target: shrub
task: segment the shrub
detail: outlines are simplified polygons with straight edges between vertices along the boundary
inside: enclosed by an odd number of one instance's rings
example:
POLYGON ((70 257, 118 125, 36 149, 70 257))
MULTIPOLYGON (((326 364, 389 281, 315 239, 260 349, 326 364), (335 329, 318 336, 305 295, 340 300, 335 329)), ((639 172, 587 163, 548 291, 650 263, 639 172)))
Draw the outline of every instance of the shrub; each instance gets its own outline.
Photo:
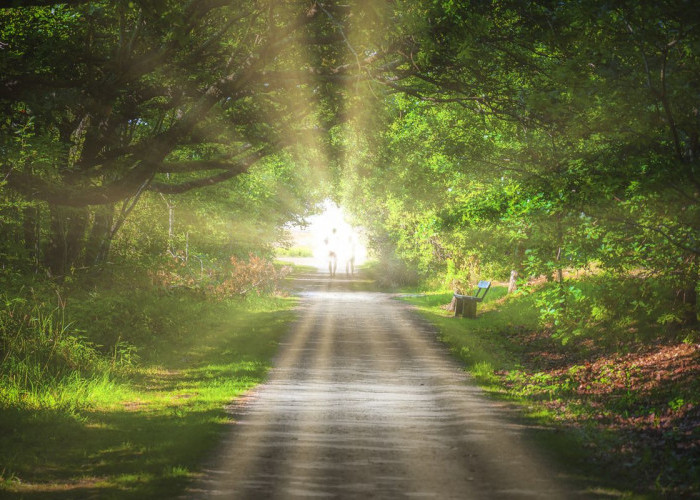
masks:
POLYGON ((153 284, 167 290, 178 288, 184 288, 220 299, 245 296, 252 292, 257 294, 272 293, 277 292, 280 282, 292 271, 290 266, 276 267, 271 260, 250 253, 247 259, 232 256, 225 266, 220 267, 213 263, 200 259, 193 265, 191 260, 187 261, 183 259, 172 259, 166 262, 156 270, 149 273, 153 284))
POLYGON ((243 296, 251 292, 255 292, 259 295, 263 293, 272 293, 276 291, 281 280, 289 274, 291 267, 287 266, 276 268, 271 261, 252 254, 250 254, 248 260, 239 259, 233 255, 230 259, 230 266, 225 277, 213 288, 214 295, 219 298, 228 298, 236 296, 243 296))

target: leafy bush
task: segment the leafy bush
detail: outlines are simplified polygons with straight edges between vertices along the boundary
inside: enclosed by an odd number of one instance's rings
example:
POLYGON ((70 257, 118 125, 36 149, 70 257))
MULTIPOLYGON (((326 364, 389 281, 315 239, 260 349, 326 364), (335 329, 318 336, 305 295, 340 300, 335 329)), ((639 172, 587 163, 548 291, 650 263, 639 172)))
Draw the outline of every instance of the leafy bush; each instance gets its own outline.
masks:
POLYGON ((171 259, 156 270, 149 273, 152 283, 167 291, 179 288, 185 288, 206 295, 210 295, 218 299, 241 297, 253 292, 258 295, 275 292, 278 288, 279 284, 291 271, 291 267, 287 266, 276 267, 271 260, 250 253, 247 259, 231 256, 228 264, 220 267, 213 263, 204 261, 200 259, 193 265, 192 260, 176 259, 171 259))
POLYGON ((671 284, 659 280, 641 277, 632 274, 625 276, 613 275, 605 273, 580 279, 566 279, 561 283, 549 283, 536 292, 535 296, 542 323, 552 329, 553 336, 566 343, 576 337, 592 337, 612 343, 622 340, 643 340, 650 335, 657 335, 662 331, 675 336, 686 312, 687 304, 674 299, 671 284))
POLYGON ((420 276, 410 265, 401 260, 389 258, 385 258, 380 261, 369 263, 364 266, 368 275, 377 282, 379 286, 384 288, 409 287, 417 285, 420 281, 420 276))

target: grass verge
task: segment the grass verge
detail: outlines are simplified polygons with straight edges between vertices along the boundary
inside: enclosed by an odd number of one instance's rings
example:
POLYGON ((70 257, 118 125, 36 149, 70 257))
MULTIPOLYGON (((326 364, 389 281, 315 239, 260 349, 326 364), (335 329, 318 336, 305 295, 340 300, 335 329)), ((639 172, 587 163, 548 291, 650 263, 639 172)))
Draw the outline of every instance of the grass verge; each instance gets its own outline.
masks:
POLYGON ((700 344, 663 338, 636 340, 632 336, 623 342, 617 334, 615 342, 605 342, 611 335, 581 336, 564 345, 538 324, 537 292, 507 297, 505 287, 494 287, 479 308, 478 318, 472 320, 455 318, 443 308, 451 300, 451 293, 432 293, 404 298, 439 329, 441 338, 480 384, 494 397, 506 399, 519 405, 527 417, 546 430, 536 434, 535 438, 558 459, 578 471, 578 480, 590 486, 590 493, 603 496, 630 498, 673 498, 700 495, 700 344))
POLYGON ((293 316, 294 298, 252 296, 244 300, 212 301, 184 290, 160 294, 151 289, 80 291, 63 300, 63 308, 39 314, 40 309, 26 306, 25 314, 44 317, 43 329, 31 317, 17 324, 9 322, 22 308, 11 304, 3 311, 6 320, 1 353, 9 365, 0 374, 0 495, 4 498, 169 498, 180 495, 231 420, 224 405, 264 380, 279 340, 293 316), (17 345, 30 337, 16 332, 24 325, 43 332, 46 341, 35 345, 17 345), (45 352, 40 358, 31 357, 39 344, 45 352))

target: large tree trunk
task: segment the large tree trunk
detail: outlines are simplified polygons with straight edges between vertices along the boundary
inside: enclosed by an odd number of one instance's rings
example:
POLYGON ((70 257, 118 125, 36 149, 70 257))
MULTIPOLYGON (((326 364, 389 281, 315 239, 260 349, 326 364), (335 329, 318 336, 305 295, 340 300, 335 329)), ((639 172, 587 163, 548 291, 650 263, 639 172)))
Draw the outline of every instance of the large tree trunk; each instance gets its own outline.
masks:
POLYGON ((87 209, 55 206, 50 206, 50 233, 48 245, 45 257, 45 264, 53 276, 63 276, 73 267, 78 264, 84 248, 87 222, 87 209))

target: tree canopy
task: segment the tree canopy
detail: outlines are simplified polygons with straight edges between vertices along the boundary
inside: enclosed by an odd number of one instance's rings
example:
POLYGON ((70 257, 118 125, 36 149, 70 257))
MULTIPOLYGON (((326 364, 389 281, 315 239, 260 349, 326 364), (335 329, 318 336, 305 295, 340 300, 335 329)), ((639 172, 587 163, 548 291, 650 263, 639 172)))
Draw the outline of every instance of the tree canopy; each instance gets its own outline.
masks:
POLYGON ((46 260, 59 274, 83 251, 75 238, 87 230, 86 218, 104 234, 95 239, 108 241, 120 224, 110 212, 106 225, 101 223, 93 207, 122 203, 125 216, 145 191, 174 195, 229 180, 274 157, 315 164, 322 171, 331 160, 324 133, 342 112, 342 89, 350 82, 369 77, 355 49, 349 45, 340 22, 351 18, 369 34, 378 19, 377 9, 363 6, 356 13, 347 6, 329 6, 312 2, 141 2, 17 2, 1 10, 0 106, 2 110, 2 175, 7 188, 29 202, 47 202, 56 228, 51 235, 51 247, 74 250, 46 260), (80 216, 64 207, 83 209, 80 216))
MULTIPOLYGON (((698 6, 691 2, 447 2, 413 3, 412 53, 393 70, 398 83, 379 81, 390 89, 382 103, 381 140, 353 142, 355 160, 348 163, 346 196, 376 240, 428 276, 442 276, 467 284, 483 274, 507 277, 509 270, 521 276, 552 276, 563 285, 565 269, 601 268, 622 277, 631 272, 661 279, 677 291, 677 300, 694 312, 698 249, 698 138, 700 123, 698 116, 698 6)), ((560 305, 581 296, 561 286, 557 300, 560 305)), ((359 137, 365 125, 358 122, 353 127, 359 137)))
MULTIPOLYGON (((15 206, 15 229, 33 247, 38 223, 50 226, 45 262, 58 273, 89 252, 90 241, 109 241, 144 192, 174 195, 229 181, 261 165, 290 165, 308 181, 318 177, 334 184, 336 197, 355 212, 377 248, 416 267, 419 273, 467 281, 484 272, 500 276, 550 274, 562 283, 566 267, 600 266, 613 272, 640 270, 669 281, 694 305, 700 225, 698 61, 700 7, 687 0, 660 2, 440 1, 328 2, 10 2, 0 12, 0 89, 2 168, 6 204, 15 206), (39 213, 45 203, 49 216, 39 213)), ((304 194, 284 175, 287 190, 303 207, 304 194)))

